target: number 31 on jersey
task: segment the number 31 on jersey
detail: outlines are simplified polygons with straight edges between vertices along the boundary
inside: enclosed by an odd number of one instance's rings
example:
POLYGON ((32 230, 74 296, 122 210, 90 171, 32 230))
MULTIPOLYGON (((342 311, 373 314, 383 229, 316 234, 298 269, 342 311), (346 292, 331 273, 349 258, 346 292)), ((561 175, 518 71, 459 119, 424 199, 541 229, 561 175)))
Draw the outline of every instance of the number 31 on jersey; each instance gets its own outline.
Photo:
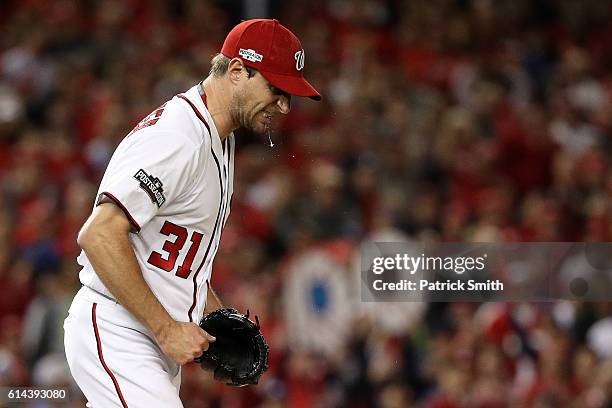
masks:
MULTIPOLYGON (((180 252, 186 244, 188 236, 188 231, 185 227, 179 226, 169 221, 165 221, 160 231, 161 234, 169 237, 174 235, 174 239, 170 238, 164 242, 162 248, 167 254, 166 258, 159 252, 153 251, 146 262, 169 273, 173 271, 180 252)), ((175 274, 178 277, 186 279, 190 274, 193 261, 201 243, 203 234, 195 231, 191 234, 189 248, 182 265, 179 266, 175 274)))

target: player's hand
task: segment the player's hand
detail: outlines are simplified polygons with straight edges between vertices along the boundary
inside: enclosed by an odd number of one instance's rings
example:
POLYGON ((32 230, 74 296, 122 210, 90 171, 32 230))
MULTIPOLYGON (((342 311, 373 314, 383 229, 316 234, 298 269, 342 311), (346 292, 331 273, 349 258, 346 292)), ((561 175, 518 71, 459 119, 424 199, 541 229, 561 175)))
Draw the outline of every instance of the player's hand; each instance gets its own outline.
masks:
POLYGON ((186 322, 178 322, 174 322, 164 327, 156 337, 159 345, 163 352, 173 360, 181 365, 192 361, 208 349, 210 343, 215 341, 215 337, 202 330, 197 324, 186 322))

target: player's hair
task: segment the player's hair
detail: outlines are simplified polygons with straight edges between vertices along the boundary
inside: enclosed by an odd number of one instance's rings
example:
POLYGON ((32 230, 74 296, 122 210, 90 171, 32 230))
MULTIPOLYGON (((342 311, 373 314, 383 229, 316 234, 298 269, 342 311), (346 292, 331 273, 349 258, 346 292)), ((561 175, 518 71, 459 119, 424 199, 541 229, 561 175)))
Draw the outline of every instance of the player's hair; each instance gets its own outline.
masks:
MULTIPOLYGON (((220 53, 218 53, 211 59, 211 64, 210 75, 216 78, 220 78, 226 73, 228 69, 229 63, 232 60, 220 53)), ((249 76, 249 78, 254 76, 256 73, 258 71, 250 67, 245 66, 249 76)))

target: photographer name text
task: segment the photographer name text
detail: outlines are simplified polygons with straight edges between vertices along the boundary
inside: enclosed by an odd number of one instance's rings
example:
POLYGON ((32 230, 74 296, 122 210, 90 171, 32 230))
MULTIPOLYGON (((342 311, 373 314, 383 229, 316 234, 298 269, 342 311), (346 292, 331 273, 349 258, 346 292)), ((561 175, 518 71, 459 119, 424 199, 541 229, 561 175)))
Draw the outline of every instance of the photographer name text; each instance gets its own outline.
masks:
POLYGON ((417 281, 411 281, 406 279, 395 282, 386 282, 380 279, 373 282, 373 288, 377 291, 503 291, 505 285, 499 280, 476 281, 471 279, 466 281, 453 280, 439 281, 430 281, 425 279, 421 279, 417 281))

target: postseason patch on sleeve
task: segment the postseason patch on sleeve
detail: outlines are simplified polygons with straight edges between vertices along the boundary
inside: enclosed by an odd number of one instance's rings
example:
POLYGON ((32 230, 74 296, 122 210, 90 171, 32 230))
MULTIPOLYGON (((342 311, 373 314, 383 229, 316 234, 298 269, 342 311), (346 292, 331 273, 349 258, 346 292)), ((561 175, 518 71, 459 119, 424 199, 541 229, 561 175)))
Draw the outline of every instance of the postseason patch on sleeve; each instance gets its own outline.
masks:
POLYGON ((160 208, 164 203, 166 199, 163 193, 163 185, 160 179, 149 174, 147 174, 145 170, 141 169, 133 176, 139 181, 139 186, 148 194, 152 202, 160 208))

